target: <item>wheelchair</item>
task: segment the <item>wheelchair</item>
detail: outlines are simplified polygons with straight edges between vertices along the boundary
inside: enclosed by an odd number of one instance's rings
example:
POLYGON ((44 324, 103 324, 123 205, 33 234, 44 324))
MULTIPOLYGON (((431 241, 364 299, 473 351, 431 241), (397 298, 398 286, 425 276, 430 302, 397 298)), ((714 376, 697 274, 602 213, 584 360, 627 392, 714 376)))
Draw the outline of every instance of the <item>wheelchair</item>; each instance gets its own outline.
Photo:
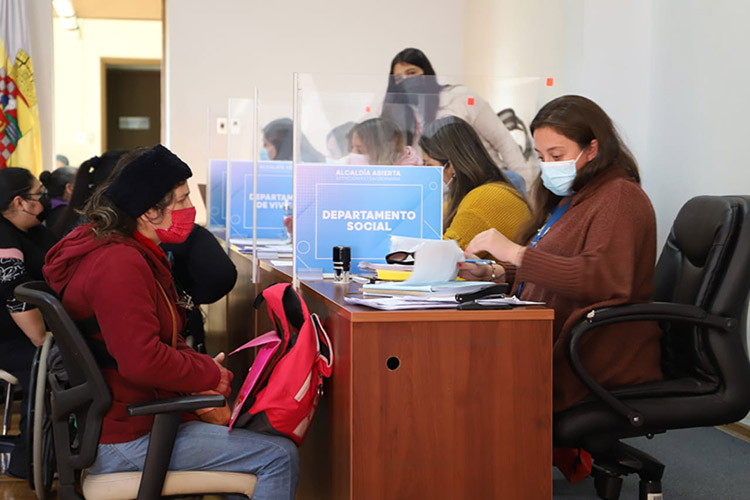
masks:
POLYGON ((49 334, 43 345, 38 348, 32 364, 30 382, 30 396, 28 400, 28 406, 25 434, 28 453, 27 476, 30 488, 34 491, 38 500, 45 500, 50 497, 57 468, 51 419, 50 421, 51 395, 47 381, 49 375, 48 360, 50 352, 54 344, 54 338, 49 334))

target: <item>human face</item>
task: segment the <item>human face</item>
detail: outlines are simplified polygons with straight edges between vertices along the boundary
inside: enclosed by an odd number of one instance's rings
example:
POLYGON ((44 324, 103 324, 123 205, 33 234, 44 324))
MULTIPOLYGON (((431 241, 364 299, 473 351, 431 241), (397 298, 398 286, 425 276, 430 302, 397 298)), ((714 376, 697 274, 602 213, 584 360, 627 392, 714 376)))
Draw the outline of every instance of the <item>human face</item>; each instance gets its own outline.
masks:
POLYGON ((598 143, 595 138, 581 155, 582 148, 574 141, 561 134, 551 127, 542 127, 534 130, 534 135, 535 149, 540 160, 546 162, 553 162, 570 160, 574 160, 579 157, 576 163, 576 170, 580 170, 584 166, 596 156, 598 149, 598 143))
POLYGON ((266 150, 268 154, 269 160, 273 160, 276 158, 277 152, 275 146, 269 141, 267 141, 264 137, 263 142, 263 148, 266 149, 266 150))
POLYGON ((452 165, 449 161, 441 162, 431 157, 425 152, 423 154, 424 166, 443 167, 443 182, 446 184, 453 178, 455 177, 455 171, 452 165))
POLYGON ((350 153, 364 155, 368 155, 367 149, 356 132, 352 134, 351 143, 351 149, 350 153))
POLYGON ((394 65, 393 69, 392 74, 396 83, 400 82, 407 78, 415 76, 424 75, 423 69, 415 65, 409 63, 403 62, 399 62, 394 65))
MULTIPOLYGON (((154 228, 163 229, 169 229, 172 224, 172 211, 193 207, 190 197, 190 191, 187 181, 174 189, 173 194, 173 199, 172 204, 165 208, 161 217, 157 216, 149 219, 154 228)), ((149 213, 156 210, 151 209, 149 213)))
POLYGON ((30 220, 29 228, 40 223, 36 217, 44 210, 44 206, 40 200, 46 193, 46 189, 41 184, 39 180, 34 179, 30 190, 21 196, 21 210, 30 216, 33 216, 33 220, 30 220))

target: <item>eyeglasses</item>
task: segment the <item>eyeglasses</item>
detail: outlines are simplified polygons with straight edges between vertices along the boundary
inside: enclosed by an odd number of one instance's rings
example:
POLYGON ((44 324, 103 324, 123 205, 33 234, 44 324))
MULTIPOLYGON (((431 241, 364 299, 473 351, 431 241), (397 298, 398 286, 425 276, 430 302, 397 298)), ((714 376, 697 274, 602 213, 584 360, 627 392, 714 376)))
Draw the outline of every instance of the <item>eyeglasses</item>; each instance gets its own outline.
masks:
POLYGON ((38 201, 44 196, 48 193, 46 189, 42 189, 40 192, 34 193, 26 193, 20 196, 22 197, 22 198, 27 200, 38 201))
POLYGON ((391 264, 414 265, 414 252, 397 251, 389 253, 385 257, 386 263, 391 264))

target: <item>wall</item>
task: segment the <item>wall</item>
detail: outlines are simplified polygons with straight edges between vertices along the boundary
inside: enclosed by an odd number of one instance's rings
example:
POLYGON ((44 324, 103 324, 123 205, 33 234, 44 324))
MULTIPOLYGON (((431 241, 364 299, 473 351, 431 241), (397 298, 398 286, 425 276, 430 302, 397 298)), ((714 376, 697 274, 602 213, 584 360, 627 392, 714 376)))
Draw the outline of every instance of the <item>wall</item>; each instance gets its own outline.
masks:
MULTIPOLYGON (((291 115, 292 72, 310 72, 326 74, 370 74, 384 81, 393 55, 407 46, 416 46, 424 50, 444 75, 461 73, 463 3, 452 0, 416 0, 412 1, 384 0, 376 4, 335 0, 324 2, 251 2, 243 0, 215 0, 207 10, 202 0, 165 0, 167 89, 167 141, 172 149, 190 164, 194 171, 194 183, 205 182, 207 151, 207 109, 226 110, 228 97, 253 98, 253 87, 258 85, 261 101, 278 107, 280 113, 291 115)), ((197 202, 199 220, 205 220, 204 206, 197 202)))
POLYGON ((654 4, 654 44, 652 78, 653 99, 650 117, 651 129, 650 160, 659 174, 654 176, 655 206, 661 217, 662 231, 666 235, 667 222, 675 216, 680 206, 690 197, 701 194, 750 194, 750 170, 744 167, 742 157, 747 138, 750 103, 747 93, 750 88, 750 68, 746 63, 750 36, 743 18, 750 16, 750 4, 739 0, 711 2, 668 0, 654 4))
POLYGON ((641 162, 647 152, 648 136, 645 125, 649 107, 649 89, 651 10, 651 0, 635 0, 627 3, 590 0, 565 0, 557 2, 530 0, 519 2, 512 0, 473 0, 467 3, 465 25, 464 69, 467 75, 483 74, 554 77, 554 86, 543 90, 535 110, 522 116, 528 123, 540 106, 556 96, 572 93, 584 95, 596 101, 610 114, 641 162))
POLYGON ((52 62, 53 56, 52 11, 51 2, 34 1, 36 2, 26 2, 26 10, 30 33, 32 62, 34 67, 34 75, 41 131, 43 163, 43 168, 47 170, 52 169, 54 156, 53 139, 53 117, 54 111, 52 62))
POLYGON ((644 188, 651 198, 657 217, 659 247, 663 244, 678 210, 689 198, 701 194, 750 194, 750 170, 743 167, 741 158, 748 128, 745 120, 750 113, 750 101, 745 97, 750 84, 750 69, 746 63, 750 35, 745 26, 750 10, 750 4, 737 0, 710 2, 674 0, 617 2, 594 0, 568 0, 552 3, 541 0, 513 1, 470 0, 468 4, 466 23, 477 27, 472 31, 466 30, 464 64, 469 74, 486 65, 491 72, 516 71, 522 74, 552 74, 556 76, 555 91, 558 95, 573 93, 585 95, 600 104, 613 119, 639 162, 644 188), (492 47, 482 54, 481 47, 492 47))
POLYGON ((513 103, 518 115, 528 124, 543 103, 564 92, 568 75, 575 66, 581 43, 579 33, 565 28, 575 24, 582 7, 583 0, 570 0, 551 2, 543 0, 527 0, 520 2, 513 0, 470 0, 465 3, 463 65, 466 82, 491 103, 495 109, 499 110, 509 105, 508 97, 487 85, 485 77, 508 78, 538 78, 535 93, 513 103), (540 83, 548 77, 554 79, 554 86, 547 87, 540 83))
POLYGON ((55 50, 54 63, 55 85, 55 128, 54 153, 68 156, 71 165, 78 165, 83 161, 102 152, 102 58, 129 59, 161 59, 162 49, 162 23, 158 21, 131 21, 88 19, 78 19, 79 31, 68 31, 61 28, 58 18, 54 18, 54 38, 55 50))
MULTIPOLYGON (((669 224, 685 201, 694 196, 704 194, 750 194, 750 170, 744 166, 743 156, 748 132, 747 118, 750 114, 750 100, 746 97, 750 84, 750 69, 746 62, 750 36, 746 24, 750 11, 750 4, 737 0, 706 3, 697 1, 666 0, 654 3, 653 55, 651 76, 652 104, 649 116, 650 128, 649 158, 652 170, 651 194, 659 219, 661 236, 666 236, 669 224)), ((746 417, 744 423, 750 426, 750 417, 746 417)))

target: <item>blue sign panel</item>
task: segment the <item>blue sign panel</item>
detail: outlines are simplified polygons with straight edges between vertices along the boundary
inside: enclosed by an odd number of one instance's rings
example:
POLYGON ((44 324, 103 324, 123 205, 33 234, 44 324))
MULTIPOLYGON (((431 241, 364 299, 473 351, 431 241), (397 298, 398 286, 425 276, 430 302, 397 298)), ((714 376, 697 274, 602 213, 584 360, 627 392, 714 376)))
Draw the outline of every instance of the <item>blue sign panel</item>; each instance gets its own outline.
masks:
POLYGON ((309 268, 322 268, 324 273, 332 273, 332 247, 340 245, 351 247, 352 267, 356 268, 357 261, 382 262, 390 249, 390 235, 438 239, 442 238, 442 169, 434 167, 315 165, 302 164, 297 166, 295 220, 297 240, 295 246, 298 269, 309 268))
MULTIPOLYGON (((286 207, 288 211, 291 207, 293 180, 292 162, 259 162, 258 169, 257 195, 253 197, 253 163, 245 161, 233 161, 231 171, 230 238, 253 238, 253 200, 255 200, 258 219, 257 237, 275 239, 288 237, 283 222, 286 207)), ((226 223, 227 165, 226 160, 211 160, 209 168, 210 189, 209 202, 209 228, 224 227, 226 223)))

